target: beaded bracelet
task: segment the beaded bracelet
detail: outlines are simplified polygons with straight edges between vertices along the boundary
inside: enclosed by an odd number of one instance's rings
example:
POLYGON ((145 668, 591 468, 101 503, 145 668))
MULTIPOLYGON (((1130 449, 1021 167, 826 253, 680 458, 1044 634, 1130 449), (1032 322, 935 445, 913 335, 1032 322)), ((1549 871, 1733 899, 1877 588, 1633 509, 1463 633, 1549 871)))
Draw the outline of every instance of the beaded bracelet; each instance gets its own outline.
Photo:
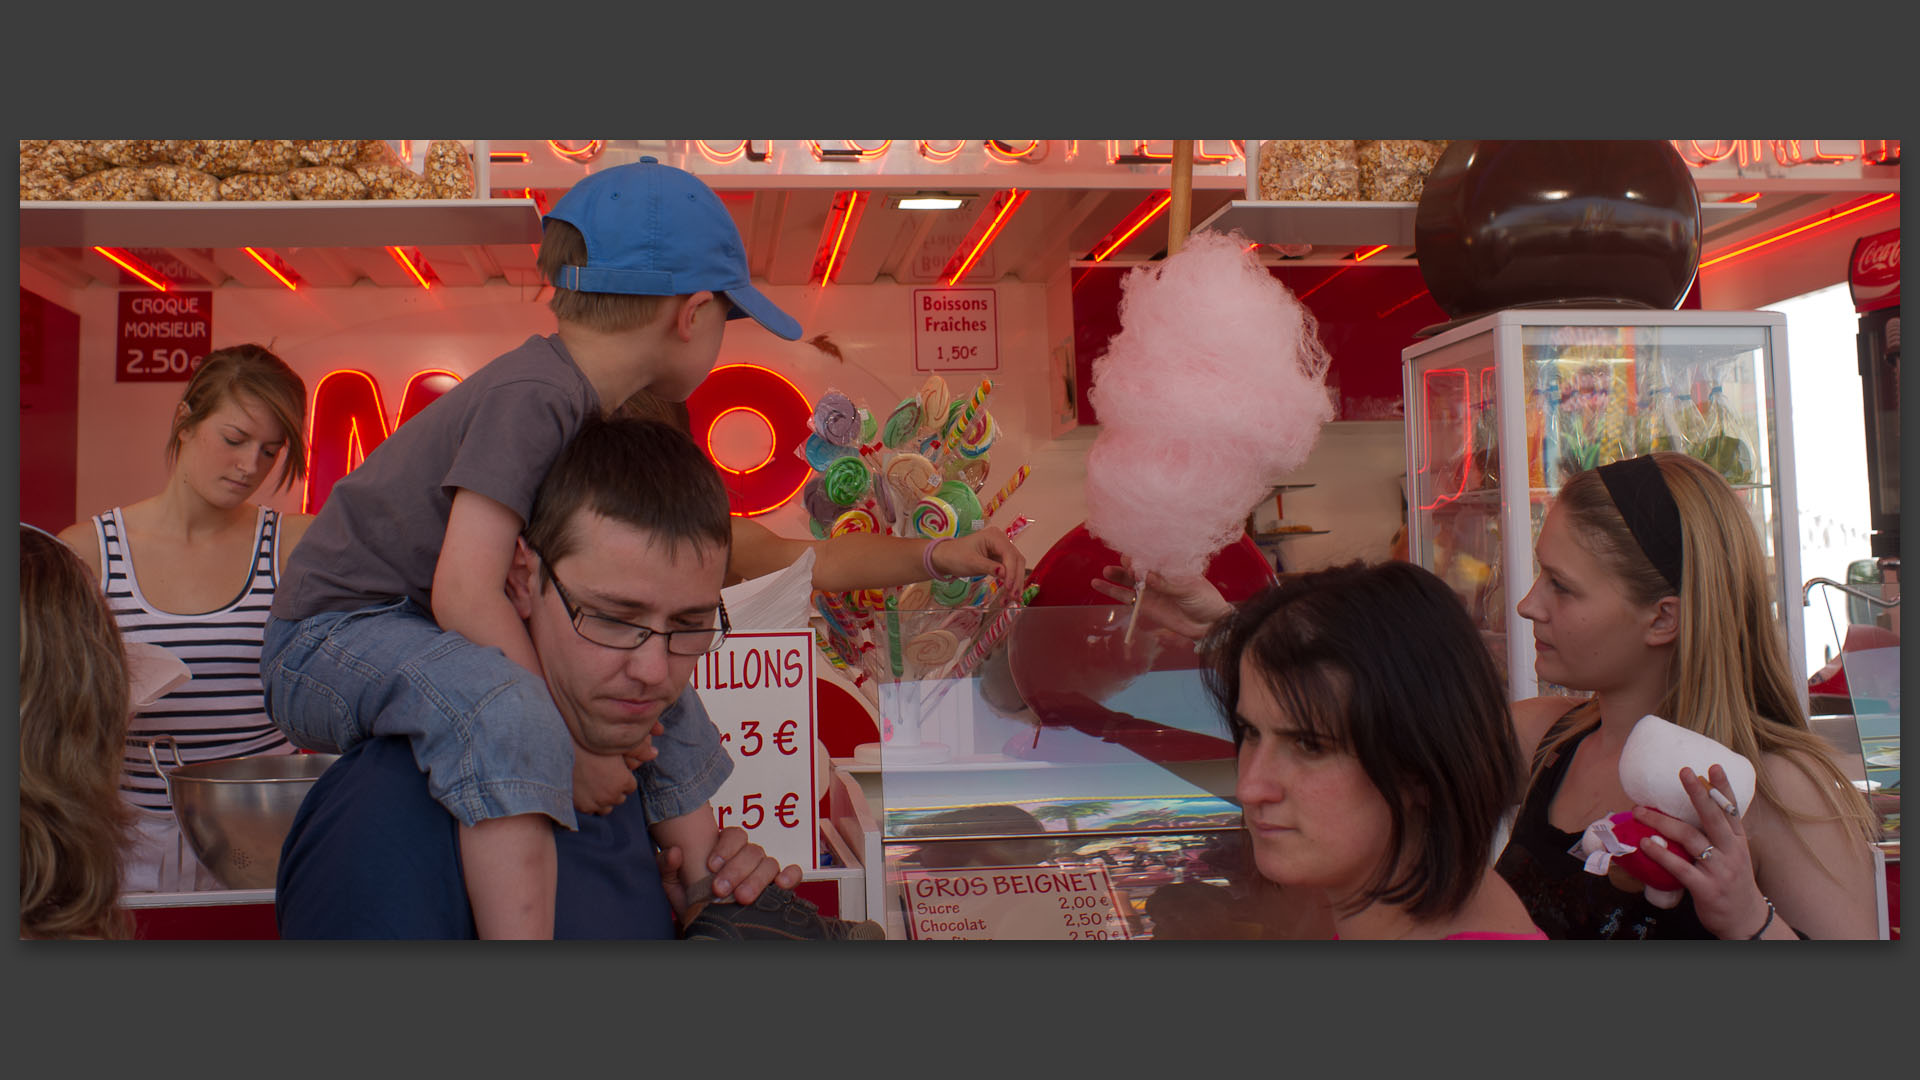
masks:
POLYGON ((930 579, 941 582, 951 582, 957 578, 941 575, 934 566, 932 556, 935 548, 950 538, 940 537, 930 541, 923 550, 923 565, 930 579))
POLYGON ((1760 940, 1775 918, 1775 908, 1773 902, 1763 894, 1762 899, 1766 902, 1768 909, 1768 915, 1762 926, 1749 940, 1760 940))

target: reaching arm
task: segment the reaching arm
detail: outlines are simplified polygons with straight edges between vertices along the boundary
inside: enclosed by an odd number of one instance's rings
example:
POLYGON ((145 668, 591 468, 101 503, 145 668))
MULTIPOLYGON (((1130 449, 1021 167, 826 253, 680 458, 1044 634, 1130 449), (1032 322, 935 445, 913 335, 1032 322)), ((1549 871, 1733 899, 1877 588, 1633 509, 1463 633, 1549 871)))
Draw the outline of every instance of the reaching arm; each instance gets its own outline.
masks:
POLYGON ((431 600, 434 617, 443 630, 457 632, 477 644, 498 647, 511 659, 537 674, 543 671, 528 635, 506 592, 507 573, 522 523, 518 515, 502 503, 464 488, 456 491, 433 581, 431 600))
MULTIPOLYGON (((805 541, 785 538, 748 519, 733 518, 733 546, 729 564, 729 579, 743 580, 774 572, 795 562, 810 548, 815 552, 814 587, 824 592, 893 587, 929 579, 924 558, 928 540, 868 534, 849 534, 827 540, 805 541)), ((1009 586, 1016 589, 1024 582, 1027 561, 1002 530, 990 526, 963 538, 950 539, 933 550, 933 567, 944 577, 969 577, 998 572, 1009 586)))

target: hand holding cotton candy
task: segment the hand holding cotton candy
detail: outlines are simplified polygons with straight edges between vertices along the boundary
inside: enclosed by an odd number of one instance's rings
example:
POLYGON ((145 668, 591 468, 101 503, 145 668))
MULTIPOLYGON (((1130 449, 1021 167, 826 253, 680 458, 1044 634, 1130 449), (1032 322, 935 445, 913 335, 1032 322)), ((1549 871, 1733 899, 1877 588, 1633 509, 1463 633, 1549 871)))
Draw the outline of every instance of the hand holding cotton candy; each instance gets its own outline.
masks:
MULTIPOLYGON (((1636 802, 1698 828, 1702 823, 1678 775, 1682 768, 1689 768, 1703 778, 1716 763, 1723 769, 1734 792, 1733 814, 1740 817, 1751 803, 1756 781, 1756 770, 1750 760, 1710 738, 1650 714, 1639 719, 1622 748, 1618 770, 1623 789, 1636 802)), ((1615 866, 1645 886, 1647 899, 1657 907, 1670 908, 1680 902, 1681 883, 1639 848, 1658 832, 1634 818, 1630 811, 1613 814, 1591 825, 1584 834, 1581 847, 1589 873, 1605 874, 1615 866)), ((1670 850, 1686 855, 1684 849, 1662 836, 1670 850)))
POLYGON ((1309 311, 1250 254, 1244 239, 1203 232, 1188 237, 1185 248, 1161 263, 1133 270, 1122 282, 1121 326, 1104 355, 1095 361, 1089 397, 1103 426, 1087 461, 1087 530, 1125 556, 1135 572, 1185 577, 1201 573, 1208 559, 1242 533, 1246 514, 1276 482, 1301 464, 1335 411, 1323 382, 1327 360, 1309 311))

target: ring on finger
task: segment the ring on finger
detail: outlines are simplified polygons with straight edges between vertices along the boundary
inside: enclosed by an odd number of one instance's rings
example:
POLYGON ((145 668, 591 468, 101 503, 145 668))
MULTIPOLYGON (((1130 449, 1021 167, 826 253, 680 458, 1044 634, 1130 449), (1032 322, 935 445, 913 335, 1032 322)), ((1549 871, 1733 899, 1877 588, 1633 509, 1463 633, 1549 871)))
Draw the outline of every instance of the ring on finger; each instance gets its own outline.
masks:
POLYGON ((1716 854, 1716 850, 1714 846, 1710 844, 1696 857, 1696 861, 1703 863, 1716 854))

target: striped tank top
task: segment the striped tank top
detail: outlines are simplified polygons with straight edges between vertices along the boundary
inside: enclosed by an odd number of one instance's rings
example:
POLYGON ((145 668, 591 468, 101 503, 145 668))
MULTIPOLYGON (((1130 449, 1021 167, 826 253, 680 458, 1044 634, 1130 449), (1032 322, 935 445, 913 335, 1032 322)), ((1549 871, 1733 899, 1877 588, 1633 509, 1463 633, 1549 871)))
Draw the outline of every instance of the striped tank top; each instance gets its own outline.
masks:
MULTIPOLYGON (((125 640, 151 644, 168 650, 189 668, 191 679, 134 716, 125 750, 121 790, 130 803, 153 812, 171 813, 165 785, 149 758, 145 739, 164 734, 174 735, 184 763, 260 754, 292 752, 293 748, 266 714, 258 667, 264 627, 277 579, 277 511, 259 507, 252 573, 238 595, 223 607, 197 615, 160 611, 146 600, 134 572, 120 508, 92 518, 105 560, 103 579, 106 599, 125 640)), ((172 753, 163 746, 158 750, 162 765, 173 766, 172 753)))

